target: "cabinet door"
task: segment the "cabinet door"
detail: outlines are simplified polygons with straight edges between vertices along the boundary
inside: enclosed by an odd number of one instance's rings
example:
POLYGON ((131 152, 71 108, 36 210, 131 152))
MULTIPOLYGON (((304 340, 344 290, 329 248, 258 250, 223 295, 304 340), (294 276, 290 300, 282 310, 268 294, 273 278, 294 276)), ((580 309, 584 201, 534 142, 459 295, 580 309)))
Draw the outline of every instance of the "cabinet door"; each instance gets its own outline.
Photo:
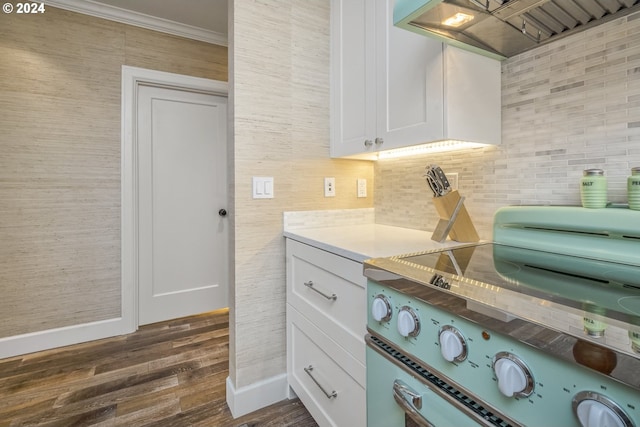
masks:
POLYGON ((497 145, 501 143, 501 65, 500 61, 447 45, 444 50, 445 90, 447 96, 445 102, 445 138, 450 139, 464 140, 497 145))
POLYGON ((331 157, 338 157, 375 151, 374 139, 376 130, 375 69, 375 6, 377 1, 365 0, 331 0, 331 157), (371 141, 371 145, 365 147, 365 141, 371 141))
POLYGON ((385 140, 379 145, 378 150, 394 148, 442 139, 444 134, 443 125, 443 45, 439 41, 393 26, 393 0, 376 0, 376 19, 377 29, 376 33, 377 107, 377 129, 376 136, 385 140))
POLYGON ((364 338, 366 331, 367 314, 365 289, 366 279, 362 273, 362 264, 290 239, 286 239, 287 295, 287 302, 301 312, 339 345, 364 364, 365 350, 364 338), (334 300, 323 295, 335 295, 334 300))
POLYGON ((321 427, 366 427, 366 366, 357 360, 339 346, 327 335, 310 322, 304 315, 287 303, 287 375, 290 386, 321 427))

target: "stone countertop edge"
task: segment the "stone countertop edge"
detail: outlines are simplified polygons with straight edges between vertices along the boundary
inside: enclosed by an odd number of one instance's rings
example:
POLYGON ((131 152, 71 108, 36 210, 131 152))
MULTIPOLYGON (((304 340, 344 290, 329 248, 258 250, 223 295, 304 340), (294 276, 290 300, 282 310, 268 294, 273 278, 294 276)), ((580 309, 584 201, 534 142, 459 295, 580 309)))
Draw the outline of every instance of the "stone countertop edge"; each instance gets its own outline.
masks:
POLYGON ((431 240, 431 232, 379 224, 371 223, 367 224, 331 226, 285 229, 283 236, 361 263, 365 260, 372 258, 386 257, 431 250, 442 249, 462 245, 461 243, 449 240, 441 243, 431 240))

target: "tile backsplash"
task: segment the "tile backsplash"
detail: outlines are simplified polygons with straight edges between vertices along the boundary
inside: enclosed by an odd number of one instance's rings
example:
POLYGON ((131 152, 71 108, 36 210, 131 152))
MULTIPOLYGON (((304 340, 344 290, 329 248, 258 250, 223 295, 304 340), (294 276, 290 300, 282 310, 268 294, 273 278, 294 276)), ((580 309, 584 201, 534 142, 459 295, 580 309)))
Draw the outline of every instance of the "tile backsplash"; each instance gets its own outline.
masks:
POLYGON ((317 228, 332 226, 348 226, 374 223, 375 217, 375 212, 374 208, 358 208, 354 209, 321 210, 305 211, 297 211, 283 212, 283 227, 284 231, 289 231, 298 229, 317 228))
POLYGON ((608 199, 613 202, 626 202, 626 180, 632 166, 640 166, 640 47, 640 14, 638 12, 505 60, 502 65, 502 144, 498 146, 405 158, 377 161, 375 168, 375 194, 376 222, 424 230, 433 230, 439 217, 431 203, 431 193, 422 176, 426 165, 439 164, 445 172, 459 172, 459 190, 482 238, 490 240, 493 214, 498 207, 509 205, 580 205, 579 182, 583 170, 589 168, 603 168, 608 179, 608 199))

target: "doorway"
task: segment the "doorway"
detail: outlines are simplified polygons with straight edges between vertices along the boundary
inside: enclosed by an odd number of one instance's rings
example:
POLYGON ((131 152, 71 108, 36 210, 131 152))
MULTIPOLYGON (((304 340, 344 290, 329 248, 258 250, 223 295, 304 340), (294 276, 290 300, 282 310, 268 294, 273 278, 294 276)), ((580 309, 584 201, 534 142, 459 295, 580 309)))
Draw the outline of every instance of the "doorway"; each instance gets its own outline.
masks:
POLYGON ((137 326, 214 310, 228 306, 228 222, 226 218, 227 178, 227 83, 130 67, 123 67, 123 206, 123 254, 123 317, 129 315, 134 331, 137 326))

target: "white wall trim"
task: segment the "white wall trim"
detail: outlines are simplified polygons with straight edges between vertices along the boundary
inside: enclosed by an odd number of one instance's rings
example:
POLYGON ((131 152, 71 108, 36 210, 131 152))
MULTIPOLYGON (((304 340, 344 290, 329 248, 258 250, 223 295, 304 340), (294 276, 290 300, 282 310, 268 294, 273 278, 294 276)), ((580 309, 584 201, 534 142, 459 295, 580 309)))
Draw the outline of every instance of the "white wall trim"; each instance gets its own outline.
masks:
POLYGON ((230 377, 226 378, 226 397, 227 403, 234 418, 242 416, 289 398, 289 387, 287 379, 287 373, 268 378, 238 389, 236 389, 230 377))
POLYGON ((138 204, 137 179, 137 139, 136 122, 138 90, 139 85, 147 85, 174 88, 181 90, 190 90, 220 96, 228 96, 228 82, 219 81, 122 65, 121 128, 121 271, 122 317, 128 332, 136 331, 138 324, 138 250, 138 213, 136 208, 138 204))
POLYGON ((122 318, 115 318, 106 320, 41 331, 8 337, 0 339, 0 359, 6 358, 69 345, 91 341, 123 334, 129 332, 126 320, 122 318))
POLYGON ((220 33, 144 14, 88 0, 45 0, 44 3, 51 6, 79 13, 161 32, 187 38, 223 46, 228 46, 228 37, 224 34, 220 33))

